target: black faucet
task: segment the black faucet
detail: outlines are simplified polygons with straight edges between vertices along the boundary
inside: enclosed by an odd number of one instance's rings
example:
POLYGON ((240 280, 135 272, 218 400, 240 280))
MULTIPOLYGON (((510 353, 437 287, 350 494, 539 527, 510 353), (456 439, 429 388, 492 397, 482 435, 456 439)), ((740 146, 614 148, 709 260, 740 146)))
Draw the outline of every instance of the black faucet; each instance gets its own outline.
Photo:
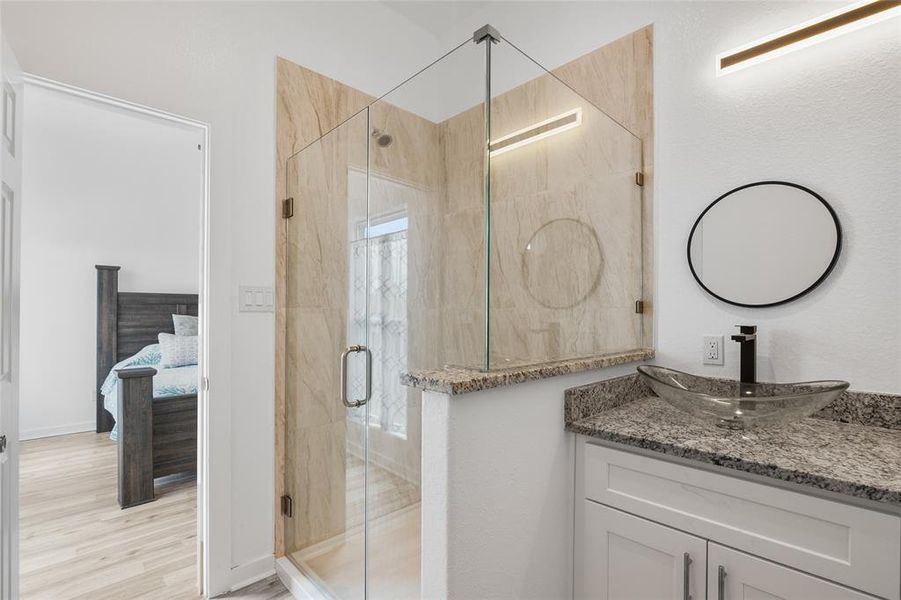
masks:
POLYGON ((752 325, 738 325, 740 334, 730 336, 732 340, 740 343, 741 354, 740 363, 740 382, 744 384, 748 383, 752 384, 756 383, 756 335, 757 327, 752 325))

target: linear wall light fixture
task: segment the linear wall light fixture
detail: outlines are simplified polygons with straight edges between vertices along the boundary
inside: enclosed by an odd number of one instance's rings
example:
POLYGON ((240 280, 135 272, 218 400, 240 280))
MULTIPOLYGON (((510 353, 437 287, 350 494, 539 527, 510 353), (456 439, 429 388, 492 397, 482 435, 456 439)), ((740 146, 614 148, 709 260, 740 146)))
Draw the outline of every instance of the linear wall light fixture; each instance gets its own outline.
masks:
POLYGON ((901 0, 868 0, 850 5, 724 53, 717 55, 717 75, 720 76, 788 53, 863 27, 888 18, 901 14, 901 0))
POLYGON ((579 107, 548 119, 511 133, 490 142, 489 147, 490 155, 495 156, 579 126, 582 121, 582 108, 579 107))

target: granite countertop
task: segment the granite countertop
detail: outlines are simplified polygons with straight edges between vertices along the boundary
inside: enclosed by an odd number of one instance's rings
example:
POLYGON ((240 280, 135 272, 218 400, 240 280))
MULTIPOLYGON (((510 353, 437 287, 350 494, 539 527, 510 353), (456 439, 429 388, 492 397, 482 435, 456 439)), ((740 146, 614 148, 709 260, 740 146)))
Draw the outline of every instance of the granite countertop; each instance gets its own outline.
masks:
POLYGON ((651 359, 655 356, 655 350, 648 348, 567 360, 488 371, 467 368, 449 367, 433 369, 417 369, 401 375, 401 383, 406 386, 453 395, 463 394, 488 389, 569 374, 609 367, 617 365, 651 359))
POLYGON ((880 505, 891 512, 901 512, 901 429, 866 424, 853 411, 858 401, 872 406, 874 401, 885 403, 880 411, 870 411, 877 424, 897 424, 894 418, 901 409, 901 396, 849 392, 833 407, 828 407, 816 416, 785 425, 745 430, 724 429, 686 415, 652 394, 635 375, 621 378, 567 391, 566 429, 572 432, 649 451, 758 475, 857 498, 880 505))

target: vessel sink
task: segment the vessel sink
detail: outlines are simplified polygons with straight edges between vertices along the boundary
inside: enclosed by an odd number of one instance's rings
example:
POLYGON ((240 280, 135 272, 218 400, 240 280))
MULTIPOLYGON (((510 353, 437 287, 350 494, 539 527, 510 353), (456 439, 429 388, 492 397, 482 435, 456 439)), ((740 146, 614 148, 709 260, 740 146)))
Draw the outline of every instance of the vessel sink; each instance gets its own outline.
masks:
POLYGON ((643 365, 636 368, 643 379, 657 395, 680 411, 723 427, 743 429, 760 426, 785 424, 811 415, 829 404, 850 386, 848 382, 835 380, 794 383, 762 383, 746 384, 731 380, 703 377, 653 365, 643 365))

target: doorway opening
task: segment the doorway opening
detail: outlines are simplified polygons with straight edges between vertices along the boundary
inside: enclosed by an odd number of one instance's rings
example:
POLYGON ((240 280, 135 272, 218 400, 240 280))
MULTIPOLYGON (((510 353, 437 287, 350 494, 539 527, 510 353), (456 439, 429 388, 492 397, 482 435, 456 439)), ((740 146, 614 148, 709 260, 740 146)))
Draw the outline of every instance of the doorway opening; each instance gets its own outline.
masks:
POLYGON ((207 382, 208 312, 209 129, 206 124, 38 77, 25 76, 27 102, 21 225, 21 307, 19 417, 19 585, 21 598, 201 597, 204 581, 207 492, 207 382))

